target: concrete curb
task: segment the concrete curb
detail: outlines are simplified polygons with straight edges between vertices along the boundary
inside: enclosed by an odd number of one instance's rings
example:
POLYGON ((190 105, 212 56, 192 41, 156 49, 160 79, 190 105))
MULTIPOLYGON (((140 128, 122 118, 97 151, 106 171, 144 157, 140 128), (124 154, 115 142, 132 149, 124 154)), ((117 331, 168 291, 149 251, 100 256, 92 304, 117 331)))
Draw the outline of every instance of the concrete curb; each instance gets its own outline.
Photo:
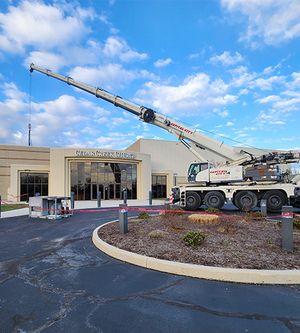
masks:
POLYGON ((117 221, 112 221, 98 227, 93 231, 92 240, 95 246, 102 251, 112 257, 132 264, 146 268, 168 273, 211 280, 256 284, 300 284, 300 270, 267 270, 245 269, 225 268, 175 262, 145 256, 123 250, 108 244, 99 238, 98 234, 98 230, 108 224, 116 222, 117 221))

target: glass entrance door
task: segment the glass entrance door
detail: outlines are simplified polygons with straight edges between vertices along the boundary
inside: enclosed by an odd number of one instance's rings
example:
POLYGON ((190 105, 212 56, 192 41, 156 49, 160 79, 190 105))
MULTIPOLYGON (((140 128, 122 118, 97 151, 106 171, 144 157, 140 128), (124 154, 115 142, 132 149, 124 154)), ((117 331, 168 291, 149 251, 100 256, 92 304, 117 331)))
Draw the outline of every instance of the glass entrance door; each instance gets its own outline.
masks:
POLYGON ((137 164, 98 162, 81 162, 75 161, 70 163, 71 179, 71 192, 75 192, 75 200, 97 200, 97 191, 101 191, 101 199, 105 200, 114 199, 122 199, 122 194, 121 189, 127 189, 128 199, 136 199, 137 195, 137 164))

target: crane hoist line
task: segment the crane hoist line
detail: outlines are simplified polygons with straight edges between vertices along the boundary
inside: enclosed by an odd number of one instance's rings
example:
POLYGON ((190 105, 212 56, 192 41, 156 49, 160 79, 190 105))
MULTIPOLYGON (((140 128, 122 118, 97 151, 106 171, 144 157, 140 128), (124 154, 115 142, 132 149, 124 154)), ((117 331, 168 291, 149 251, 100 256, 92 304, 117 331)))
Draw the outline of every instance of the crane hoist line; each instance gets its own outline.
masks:
POLYGON ((89 93, 133 114, 143 121, 161 128, 172 134, 188 149, 195 155, 198 161, 190 165, 187 175, 187 184, 172 188, 172 196, 175 203, 188 210, 196 210, 203 204, 215 208, 222 208, 224 204, 230 202, 240 209, 250 210, 260 204, 261 199, 266 199, 268 211, 277 212, 287 203, 300 207, 300 177, 292 177, 285 166, 290 163, 298 163, 300 159, 300 152, 290 151, 276 151, 259 155, 242 149, 238 150, 224 143, 220 142, 182 124, 150 108, 136 104, 101 88, 96 87, 77 81, 70 77, 52 71, 48 69, 31 64, 30 72, 36 71, 61 81, 89 93), (203 149, 212 153, 224 162, 216 166, 212 161, 207 161, 202 154, 203 149))

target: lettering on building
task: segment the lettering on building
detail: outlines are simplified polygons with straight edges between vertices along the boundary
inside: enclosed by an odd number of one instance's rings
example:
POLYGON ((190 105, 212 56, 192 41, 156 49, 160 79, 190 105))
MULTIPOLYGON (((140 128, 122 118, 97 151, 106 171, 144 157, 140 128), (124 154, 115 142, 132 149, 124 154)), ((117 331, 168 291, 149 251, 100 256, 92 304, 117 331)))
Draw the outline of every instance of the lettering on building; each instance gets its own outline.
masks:
POLYGON ((124 152, 108 151, 102 151, 98 150, 90 151, 80 150, 76 150, 75 155, 78 157, 92 157, 103 158, 122 159, 134 159, 136 158, 135 154, 131 153, 124 152))

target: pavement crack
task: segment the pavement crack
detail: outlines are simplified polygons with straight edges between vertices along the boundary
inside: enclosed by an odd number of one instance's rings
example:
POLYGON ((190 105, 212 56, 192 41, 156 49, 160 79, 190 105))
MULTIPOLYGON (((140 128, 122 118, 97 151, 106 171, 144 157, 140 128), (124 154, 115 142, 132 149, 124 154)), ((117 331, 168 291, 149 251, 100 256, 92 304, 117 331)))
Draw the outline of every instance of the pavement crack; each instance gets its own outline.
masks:
POLYGON ((293 323, 299 322, 299 318, 293 317, 288 318, 286 317, 279 317, 261 314, 255 313, 251 313, 229 312, 221 311, 210 309, 204 306, 196 304, 192 304, 180 301, 176 301, 168 299, 161 298, 150 295, 142 295, 143 298, 164 303, 172 306, 184 308, 190 310, 198 311, 204 313, 220 317, 233 318, 245 319, 250 320, 259 320, 257 321, 263 320, 274 321, 274 320, 282 322, 291 332, 295 333, 299 333, 299 325, 293 323))

